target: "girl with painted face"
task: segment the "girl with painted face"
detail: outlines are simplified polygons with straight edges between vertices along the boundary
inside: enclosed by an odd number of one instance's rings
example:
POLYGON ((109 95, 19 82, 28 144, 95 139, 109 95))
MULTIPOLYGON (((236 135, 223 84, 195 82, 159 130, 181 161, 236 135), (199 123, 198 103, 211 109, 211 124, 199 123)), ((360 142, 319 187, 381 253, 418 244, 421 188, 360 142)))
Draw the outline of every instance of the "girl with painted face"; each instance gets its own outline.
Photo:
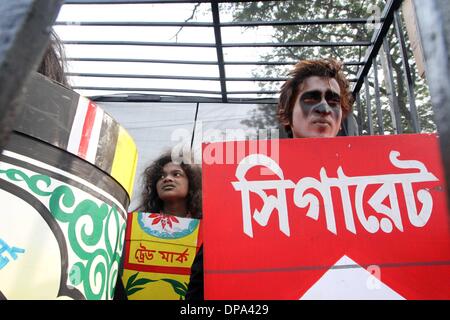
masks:
POLYGON ((201 174, 200 170, 197 166, 183 163, 177 163, 173 161, 170 153, 166 153, 161 156, 152 163, 144 172, 144 189, 142 193, 142 202, 136 211, 168 214, 180 217, 195 218, 201 218, 202 207, 201 206, 201 196, 202 192, 201 185, 201 174))

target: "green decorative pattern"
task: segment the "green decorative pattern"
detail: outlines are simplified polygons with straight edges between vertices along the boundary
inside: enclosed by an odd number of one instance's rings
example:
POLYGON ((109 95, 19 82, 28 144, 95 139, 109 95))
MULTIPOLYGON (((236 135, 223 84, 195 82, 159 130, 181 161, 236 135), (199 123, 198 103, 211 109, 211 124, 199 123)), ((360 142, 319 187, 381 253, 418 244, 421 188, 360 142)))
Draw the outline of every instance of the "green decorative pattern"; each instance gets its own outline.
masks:
MULTIPOLYGON (((125 288, 127 296, 130 296, 135 293, 145 288, 144 286, 148 283, 160 281, 144 278, 137 279, 139 272, 136 273, 129 277, 125 288)), ((159 280, 165 282, 170 284, 175 293, 179 295, 179 299, 184 300, 187 292, 188 286, 187 282, 182 283, 176 280, 167 278, 164 278, 159 280)))
POLYGON ((164 281, 170 284, 175 292, 175 293, 179 295, 180 300, 185 300, 185 298, 188 288, 188 283, 184 282, 185 283, 182 283, 176 280, 167 278, 163 278, 165 279, 161 279, 161 281, 164 281))
POLYGON ((119 216, 118 209, 114 206, 110 206, 104 202, 99 205, 90 199, 77 199, 72 187, 68 185, 60 185, 52 188, 52 177, 40 174, 28 175, 23 171, 11 168, 6 170, 0 170, 0 176, 4 175, 8 180, 18 183, 24 188, 23 181, 34 195, 48 198, 48 206, 51 213, 61 226, 63 231, 67 228, 67 237, 70 248, 79 259, 70 269, 70 283, 75 286, 82 285, 86 299, 112 299, 122 251, 126 225, 126 221, 119 216), (112 230, 116 235, 110 234, 112 230))
POLYGON ((143 289, 144 289, 144 285, 151 282, 155 282, 158 280, 153 280, 145 278, 136 279, 139 273, 138 271, 137 273, 133 274, 128 280, 125 288, 127 296, 129 296, 143 289))

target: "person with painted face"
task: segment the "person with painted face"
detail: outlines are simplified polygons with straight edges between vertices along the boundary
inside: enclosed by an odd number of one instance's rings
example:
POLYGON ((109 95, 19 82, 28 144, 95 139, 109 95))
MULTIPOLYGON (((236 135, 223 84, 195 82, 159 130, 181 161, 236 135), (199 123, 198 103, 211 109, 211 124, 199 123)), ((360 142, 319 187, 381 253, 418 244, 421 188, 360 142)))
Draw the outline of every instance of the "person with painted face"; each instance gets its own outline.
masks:
POLYGON ((349 83, 342 71, 342 64, 333 59, 323 59, 319 60, 303 60, 297 63, 289 74, 290 78, 281 87, 277 113, 279 121, 284 127, 289 137, 294 138, 329 137, 335 137, 338 133, 341 127, 342 121, 350 114, 352 105, 352 98, 349 88, 349 83))
MULTIPOLYGON (((281 87, 277 113, 280 124, 284 127, 289 138, 311 138, 320 137, 329 138, 337 136, 342 122, 351 111, 352 97, 349 91, 349 83, 342 71, 342 64, 333 59, 322 59, 318 60, 303 60, 297 63, 289 74, 289 78, 281 87)), ((204 300, 203 265, 203 245, 199 251, 193 263, 191 278, 185 300, 204 300)))

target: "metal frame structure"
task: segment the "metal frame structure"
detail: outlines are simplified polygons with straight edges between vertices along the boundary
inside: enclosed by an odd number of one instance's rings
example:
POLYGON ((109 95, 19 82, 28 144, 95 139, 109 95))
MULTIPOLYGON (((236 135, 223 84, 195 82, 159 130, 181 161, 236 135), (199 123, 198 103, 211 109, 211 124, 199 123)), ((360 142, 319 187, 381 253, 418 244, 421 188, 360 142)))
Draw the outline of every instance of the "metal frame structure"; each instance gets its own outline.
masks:
MULTIPOLYGON (((340 41, 334 42, 329 41, 313 42, 226 43, 222 41, 222 32, 225 28, 236 27, 283 26, 332 25, 363 25, 368 23, 368 18, 306 19, 287 21, 259 21, 221 22, 219 3, 231 2, 224 0, 190 1, 176 0, 105 1, 85 0, 66 0, 65 4, 73 5, 82 4, 104 5, 125 4, 160 4, 205 3, 211 6, 211 22, 164 22, 140 21, 136 22, 98 21, 81 22, 77 21, 59 21, 54 25, 63 26, 120 27, 124 26, 145 27, 197 27, 210 28, 214 30, 215 43, 193 42, 160 42, 138 41, 110 41, 76 40, 64 41, 65 45, 114 46, 157 47, 196 48, 215 48, 217 58, 213 61, 201 61, 164 59, 120 58, 104 58, 68 57, 67 61, 100 62, 131 62, 181 65, 202 65, 217 66, 218 76, 195 76, 159 74, 103 73, 95 72, 69 72, 66 76, 79 78, 116 79, 148 80, 150 79, 204 81, 217 82, 221 90, 189 89, 178 86, 165 88, 150 86, 145 87, 92 85, 75 85, 72 89, 79 90, 111 91, 124 94, 114 96, 103 94, 90 97, 96 101, 147 101, 170 102, 190 102, 276 104, 278 90, 230 90, 227 85, 231 82, 279 82, 288 79, 285 75, 266 77, 237 77, 227 76, 226 66, 280 66, 293 65, 297 61, 238 61, 225 59, 224 48, 291 48, 314 47, 354 47, 365 48, 364 58, 357 57, 344 62, 346 66, 358 67, 357 78, 348 78, 353 83, 352 90, 354 97, 357 97, 379 51, 389 30, 393 24, 402 0, 388 0, 379 19, 380 25, 375 31, 371 39, 353 42, 340 41), (242 95, 251 96, 243 98, 242 95)), ((415 132, 419 131, 413 95, 408 91, 414 122, 415 132)), ((383 135, 381 124, 381 107, 377 96, 378 132, 383 135)), ((408 88, 412 89, 410 71, 404 58, 405 75, 408 80, 408 88)), ((368 114, 366 133, 373 134, 373 128, 371 116, 368 114)), ((348 134, 350 125, 347 119, 343 125, 343 134, 348 134)), ((404 45, 402 29, 398 29, 400 41, 404 45)), ((365 105, 370 105, 370 96, 366 95, 365 105)), ((397 123, 396 127, 401 133, 402 127, 397 123)), ((361 117, 358 126, 363 126, 361 117)))
MULTIPOLYGON (((365 91, 369 92, 369 82, 367 78, 371 70, 375 70, 377 65, 376 58, 382 47, 389 60, 391 59, 389 45, 386 39, 389 30, 395 28, 401 52, 403 68, 408 90, 408 99, 414 132, 420 132, 420 128, 414 96, 413 84, 406 49, 405 39, 398 13, 403 0, 387 0, 371 39, 352 42, 345 41, 297 42, 274 42, 244 43, 222 42, 223 29, 233 27, 288 26, 325 25, 364 25, 368 23, 368 18, 306 19, 287 21, 243 21, 221 22, 220 3, 232 2, 228 0, 185 1, 181 0, 100 1, 90 0, 66 0, 65 4, 74 5, 81 4, 85 5, 146 4, 160 4, 205 3, 211 6, 211 22, 195 22, 109 21, 59 21, 54 25, 61 26, 121 27, 125 26, 144 27, 172 27, 211 28, 214 32, 215 43, 193 42, 105 41, 83 40, 63 41, 67 45, 108 46, 163 47, 174 48, 215 48, 217 58, 213 61, 189 60, 126 58, 68 57, 67 61, 100 62, 122 62, 179 65, 200 65, 217 66, 218 76, 202 76, 158 74, 147 74, 83 72, 69 72, 66 76, 79 78, 104 79, 144 80, 155 79, 168 80, 205 81, 218 83, 221 90, 210 90, 193 88, 171 87, 164 88, 151 86, 139 87, 128 86, 82 85, 72 86, 76 90, 91 90, 122 93, 114 96, 103 94, 90 97, 96 101, 131 101, 190 102, 276 104, 278 91, 273 89, 245 90, 230 90, 227 85, 231 82, 256 82, 275 83, 288 79, 285 75, 266 77, 239 77, 227 76, 226 66, 280 66, 293 65, 297 61, 239 61, 225 59, 224 48, 261 48, 344 47, 358 47, 366 51, 363 57, 349 57, 348 61, 344 61, 344 65, 358 68, 355 78, 348 78, 352 84, 352 94, 359 101, 358 95, 366 82, 365 91)), ((371 105, 370 95, 366 92, 364 103, 369 111, 372 104, 376 109, 377 134, 384 134, 378 79, 374 80, 375 100, 371 105)), ((359 130, 359 134, 374 134, 374 127, 371 112, 366 112, 367 121, 358 115, 357 125, 368 129, 359 130)), ((397 133, 402 133, 397 97, 392 94, 391 101, 393 112, 393 126, 397 133)), ((343 125, 343 133, 348 134, 350 125, 347 119, 343 125)), ((390 74, 390 82, 394 83, 390 74)), ((248 0, 242 2, 257 2, 248 0)))
MULTIPOLYGON (((186 3, 211 3, 212 22, 131 22, 103 21, 85 22, 59 21, 54 25, 109 26, 181 27, 206 27, 214 29, 215 43, 146 42, 142 41, 63 41, 67 45, 99 45, 118 46, 123 45, 138 46, 216 48, 217 61, 166 60, 162 59, 113 59, 85 58, 69 57, 68 61, 124 62, 162 63, 171 64, 216 65, 219 71, 219 77, 152 75, 143 75, 104 73, 68 73, 68 76, 140 79, 166 79, 220 81, 220 91, 194 90, 166 88, 167 89, 152 88, 85 86, 74 86, 74 90, 105 90, 125 92, 164 92, 172 95, 171 101, 174 101, 173 94, 184 93, 196 94, 201 100, 205 99, 204 95, 218 95, 218 99, 209 97, 208 101, 213 102, 259 103, 259 98, 232 98, 237 94, 271 95, 274 97, 263 99, 269 103, 276 103, 276 90, 237 91, 227 90, 227 82, 234 81, 261 81, 268 82, 283 81, 287 77, 227 77, 224 66, 231 65, 294 65, 296 61, 269 62, 263 61, 227 61, 224 57, 223 48, 233 48, 284 47, 288 48, 305 47, 340 47, 357 46, 366 48, 366 54, 363 60, 358 60, 345 62, 346 65, 359 67, 358 77, 349 80, 354 83, 352 90, 354 94, 358 93, 372 65, 372 60, 377 54, 383 43, 383 40, 393 21, 394 13, 400 6, 402 0, 388 0, 380 19, 381 26, 374 35, 371 40, 354 42, 297 42, 275 43, 223 43, 222 38, 222 29, 230 27, 287 26, 292 26, 336 24, 366 24, 368 20, 363 18, 341 19, 320 19, 285 21, 255 21, 233 22, 221 22, 218 4, 231 1, 223 1, 212 0, 206 1, 158 0, 124 1, 66 0, 64 4, 153 4, 186 3)), ((180 102, 186 101, 184 97, 178 97, 180 102)), ((166 97, 162 96, 159 101, 163 101, 166 97)))

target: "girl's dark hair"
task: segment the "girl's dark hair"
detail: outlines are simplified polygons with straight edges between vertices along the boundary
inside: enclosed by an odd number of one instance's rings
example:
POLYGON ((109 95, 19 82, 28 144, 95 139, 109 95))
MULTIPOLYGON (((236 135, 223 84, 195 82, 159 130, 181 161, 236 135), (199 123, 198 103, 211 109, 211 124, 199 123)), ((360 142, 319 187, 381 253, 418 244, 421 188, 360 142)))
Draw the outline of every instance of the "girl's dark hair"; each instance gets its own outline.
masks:
MULTIPOLYGON (((174 162, 172 159, 171 153, 167 152, 162 155, 158 158, 149 166, 145 169, 144 173, 143 184, 144 188, 141 196, 142 202, 135 211, 146 212, 160 212, 163 208, 163 201, 159 198, 156 187, 157 182, 163 172, 163 168, 167 163, 174 162)), ((192 164, 186 164, 182 162, 180 164, 188 179, 189 189, 186 201, 187 210, 193 218, 201 219, 202 215, 202 189, 201 170, 199 166, 192 164)))
POLYGON ((66 64, 66 59, 63 46, 61 41, 55 32, 52 29, 50 36, 50 42, 47 48, 42 61, 38 69, 38 72, 47 77, 69 88, 70 86, 67 79, 65 74, 66 64))

